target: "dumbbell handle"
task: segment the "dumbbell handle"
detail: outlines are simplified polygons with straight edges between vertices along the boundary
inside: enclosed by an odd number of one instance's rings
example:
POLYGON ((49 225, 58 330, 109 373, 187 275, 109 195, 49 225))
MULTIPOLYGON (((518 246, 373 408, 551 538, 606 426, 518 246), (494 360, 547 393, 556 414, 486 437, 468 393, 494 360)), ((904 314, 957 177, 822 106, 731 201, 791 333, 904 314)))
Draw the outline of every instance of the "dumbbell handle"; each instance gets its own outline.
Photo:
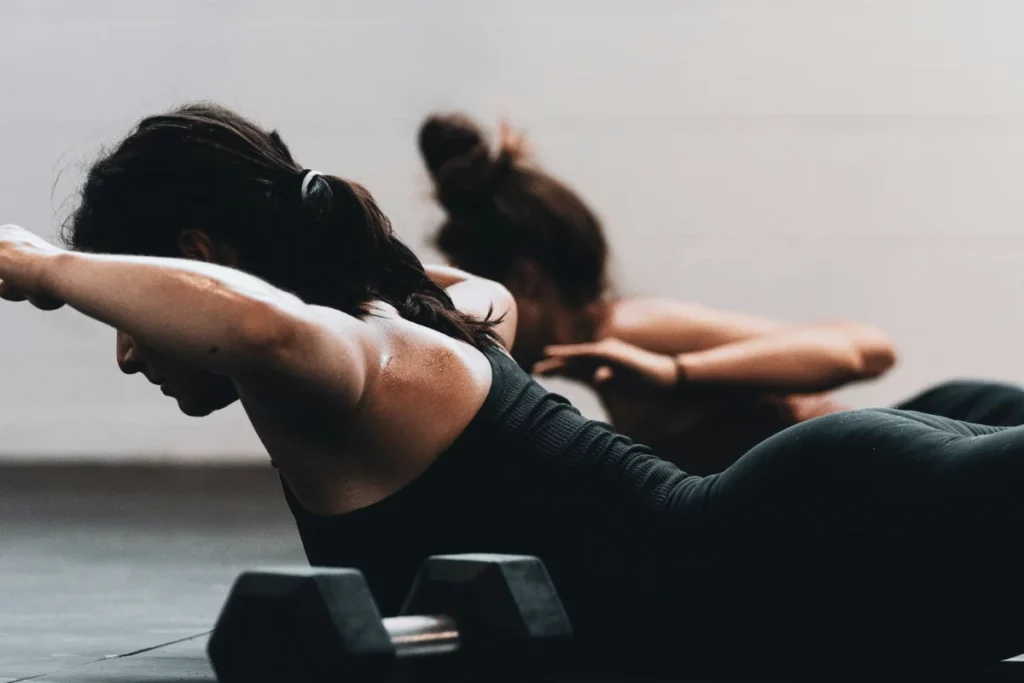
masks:
POLYGON ((437 615, 389 617, 382 620, 393 645, 396 657, 441 655, 454 652, 459 648, 460 640, 459 632, 454 620, 447 616, 437 615))

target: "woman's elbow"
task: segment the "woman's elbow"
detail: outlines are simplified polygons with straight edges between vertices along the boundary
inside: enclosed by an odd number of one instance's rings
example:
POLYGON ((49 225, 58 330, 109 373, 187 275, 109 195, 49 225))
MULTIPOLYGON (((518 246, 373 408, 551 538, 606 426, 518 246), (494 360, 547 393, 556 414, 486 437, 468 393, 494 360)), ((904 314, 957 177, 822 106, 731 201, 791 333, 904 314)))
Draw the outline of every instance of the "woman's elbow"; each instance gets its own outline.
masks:
POLYGON ((490 319, 496 322, 495 331, 505 350, 511 351, 514 345, 518 322, 517 303, 513 294, 505 287, 498 283, 494 283, 496 287, 492 299, 490 319))
POLYGON ((896 348, 890 337, 879 328, 868 326, 858 325, 855 334, 855 341, 862 359, 862 372, 865 379, 877 378, 887 372, 897 363, 897 353, 896 348))
POLYGON ((493 292, 491 297, 492 305, 495 317, 506 317, 510 316, 514 319, 517 315, 517 303, 515 298, 511 291, 501 283, 489 281, 493 288, 493 292))
POLYGON ((865 378, 870 379, 880 377, 894 367, 897 361, 897 354, 895 348, 892 344, 878 344, 862 351, 864 371, 865 378))
POLYGON ((851 348, 837 360, 839 380, 839 385, 848 383, 875 379, 885 374, 895 363, 895 356, 890 350, 874 349, 870 350, 851 348))
POLYGON ((854 379, 871 379, 879 377, 889 371, 897 363, 897 353, 896 348, 890 337, 878 327, 850 321, 835 321, 826 324, 827 327, 840 332, 849 345, 849 352, 844 354, 850 375, 854 379))

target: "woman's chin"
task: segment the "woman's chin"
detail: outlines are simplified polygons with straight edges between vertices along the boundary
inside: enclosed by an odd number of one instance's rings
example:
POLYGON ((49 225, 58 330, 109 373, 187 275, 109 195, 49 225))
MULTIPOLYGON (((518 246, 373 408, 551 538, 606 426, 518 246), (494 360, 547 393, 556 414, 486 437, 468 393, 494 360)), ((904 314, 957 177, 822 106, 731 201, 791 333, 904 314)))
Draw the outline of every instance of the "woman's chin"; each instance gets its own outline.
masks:
POLYGON ((224 406, 219 406, 203 405, 180 399, 176 399, 178 404, 179 410, 185 415, 191 417, 206 417, 224 406))

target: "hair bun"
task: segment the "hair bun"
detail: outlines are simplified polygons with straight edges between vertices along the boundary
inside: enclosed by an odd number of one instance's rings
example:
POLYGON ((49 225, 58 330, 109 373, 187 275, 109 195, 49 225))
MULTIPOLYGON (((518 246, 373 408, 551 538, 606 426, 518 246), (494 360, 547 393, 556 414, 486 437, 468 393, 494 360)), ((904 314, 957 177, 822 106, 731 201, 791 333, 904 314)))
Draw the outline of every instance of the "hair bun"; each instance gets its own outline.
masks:
POLYGON ((419 134, 419 149, 436 186, 438 199, 449 210, 478 202, 490 196, 496 177, 510 166, 512 159, 503 153, 496 156, 484 138, 483 132, 470 118, 461 114, 438 114, 428 117, 421 127, 419 134))

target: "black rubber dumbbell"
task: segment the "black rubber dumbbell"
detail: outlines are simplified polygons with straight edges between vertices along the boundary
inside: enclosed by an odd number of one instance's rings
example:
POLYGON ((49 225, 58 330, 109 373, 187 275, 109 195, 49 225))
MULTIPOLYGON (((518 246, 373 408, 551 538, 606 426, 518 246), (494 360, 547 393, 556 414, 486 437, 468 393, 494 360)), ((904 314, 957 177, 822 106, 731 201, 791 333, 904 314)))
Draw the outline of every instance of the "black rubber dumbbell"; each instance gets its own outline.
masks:
POLYGON ((488 666, 518 667, 543 657, 572 633, 570 623, 543 563, 535 557, 476 554, 429 557, 422 565, 399 616, 382 618, 362 574, 357 570, 313 568, 245 572, 236 580, 209 640, 208 655, 220 683, 309 683, 351 681, 357 683, 381 681, 390 675, 397 661, 444 658, 463 668, 486 662, 488 666))

